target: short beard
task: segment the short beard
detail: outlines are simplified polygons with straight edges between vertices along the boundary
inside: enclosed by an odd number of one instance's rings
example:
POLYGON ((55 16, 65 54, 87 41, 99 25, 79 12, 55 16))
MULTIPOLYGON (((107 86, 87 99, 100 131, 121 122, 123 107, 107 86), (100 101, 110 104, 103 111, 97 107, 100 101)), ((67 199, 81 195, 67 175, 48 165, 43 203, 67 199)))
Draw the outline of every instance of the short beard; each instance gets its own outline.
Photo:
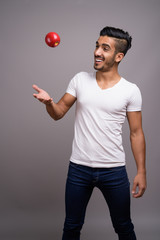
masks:
POLYGON ((99 68, 94 65, 94 69, 98 71, 103 71, 104 67, 104 66, 100 68, 99 68))
POLYGON ((117 53, 116 51, 115 51, 113 56, 110 62, 109 61, 108 66, 106 69, 104 66, 100 68, 96 67, 94 63, 94 69, 98 71, 105 72, 109 72, 112 68, 114 66, 115 62, 114 59, 115 61, 115 57, 117 53))

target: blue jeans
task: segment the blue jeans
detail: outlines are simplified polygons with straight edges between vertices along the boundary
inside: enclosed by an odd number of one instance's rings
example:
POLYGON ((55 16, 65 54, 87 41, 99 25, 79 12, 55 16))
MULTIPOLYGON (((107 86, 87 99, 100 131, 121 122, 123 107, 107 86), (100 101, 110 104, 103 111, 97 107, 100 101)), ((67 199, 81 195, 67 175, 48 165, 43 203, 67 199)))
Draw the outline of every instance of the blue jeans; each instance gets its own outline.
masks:
POLYGON ((125 166, 121 167, 109 168, 93 168, 85 166, 80 165, 70 162, 67 179, 66 186, 65 200, 66 206, 66 216, 64 225, 63 234, 62 240, 80 240, 80 232, 82 228, 84 221, 86 209, 88 203, 94 188, 95 187, 99 188, 103 195, 108 205, 113 226, 120 240, 137 240, 134 231, 134 227, 131 221, 130 214, 130 195, 129 182, 125 166))

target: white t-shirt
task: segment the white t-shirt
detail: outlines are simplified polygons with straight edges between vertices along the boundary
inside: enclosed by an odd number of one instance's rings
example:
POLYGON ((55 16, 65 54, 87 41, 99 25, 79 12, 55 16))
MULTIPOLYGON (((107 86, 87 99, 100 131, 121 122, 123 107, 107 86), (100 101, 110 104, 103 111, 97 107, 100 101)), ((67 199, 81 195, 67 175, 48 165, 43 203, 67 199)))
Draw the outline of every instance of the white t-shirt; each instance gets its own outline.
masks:
POLYGON ((74 136, 70 161, 79 164, 91 167, 105 168, 121 166, 125 166, 125 155, 122 143, 122 126, 125 120, 127 111, 141 111, 142 100, 139 88, 134 84, 129 82, 123 78, 111 88, 105 89, 102 90, 98 85, 96 78, 96 72, 92 73, 81 72, 76 74, 70 82, 66 92, 76 97, 77 98, 76 105, 75 127, 74 136))

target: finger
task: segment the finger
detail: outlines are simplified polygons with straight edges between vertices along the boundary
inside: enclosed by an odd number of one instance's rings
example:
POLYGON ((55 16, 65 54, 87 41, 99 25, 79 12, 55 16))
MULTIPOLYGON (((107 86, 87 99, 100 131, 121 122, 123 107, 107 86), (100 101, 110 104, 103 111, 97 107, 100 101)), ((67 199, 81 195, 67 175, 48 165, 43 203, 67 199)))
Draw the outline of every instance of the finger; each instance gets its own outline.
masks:
POLYGON ((47 105, 50 105, 52 103, 53 99, 51 98, 47 100, 43 100, 42 102, 47 105))
POLYGON ((37 94, 33 94, 34 97, 37 98, 37 94))
POLYGON ((36 97, 38 95, 34 93, 33 96, 36 97))
POLYGON ((52 103, 53 101, 53 99, 51 97, 48 101, 48 103, 52 103))
POLYGON ((134 197, 136 194, 137 183, 133 183, 132 194, 134 197))
POLYGON ((139 190, 137 194, 136 195, 137 199, 139 197, 142 197, 145 191, 145 188, 144 187, 140 187, 139 185, 139 190))
POLYGON ((133 194, 134 199, 135 198, 139 198, 143 195, 141 191, 136 192, 138 193, 133 194))
POLYGON ((134 198, 137 198, 142 197, 145 191, 145 188, 144 187, 140 187, 140 185, 137 192, 135 191, 136 192, 133 191, 132 193, 134 198))
POLYGON ((132 191, 132 195, 134 198, 138 198, 139 196, 139 190, 137 188, 137 184, 134 184, 133 187, 132 191))
POLYGON ((39 97, 38 94, 33 94, 34 97, 41 102, 45 101, 45 100, 39 97))
POLYGON ((36 85, 34 85, 36 84, 32 85, 33 89, 34 89, 39 93, 41 89, 36 85))
POLYGON ((53 101, 53 99, 51 97, 47 103, 49 105, 51 105, 53 101))
POLYGON ((140 193, 138 192, 134 193, 132 196, 135 198, 139 198, 140 197, 140 193))

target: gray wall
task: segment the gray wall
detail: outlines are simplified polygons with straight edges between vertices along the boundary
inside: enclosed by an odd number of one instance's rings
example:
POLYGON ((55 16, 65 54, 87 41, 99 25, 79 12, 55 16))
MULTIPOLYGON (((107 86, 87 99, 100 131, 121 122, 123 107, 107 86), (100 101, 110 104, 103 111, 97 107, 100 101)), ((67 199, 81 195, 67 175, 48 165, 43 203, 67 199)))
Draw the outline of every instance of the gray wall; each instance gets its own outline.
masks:
MULTIPOLYGON (((64 191, 73 135, 74 113, 74 106, 62 120, 55 122, 46 114, 45 106, 32 97, 33 92, 32 85, 34 83, 47 90, 56 102, 63 95, 70 80, 78 71, 93 71, 93 53, 99 32, 104 26, 109 25, 122 28, 130 33, 133 38, 133 46, 119 67, 120 74, 128 80, 137 84, 141 90, 143 98, 143 124, 147 145, 148 188, 143 198, 139 199, 132 199, 132 214, 139 240, 149 239, 158 240, 160 233, 160 212, 159 204, 160 200, 159 185, 159 140, 160 132, 159 128, 160 116, 159 108, 160 70, 159 64, 160 36, 160 0, 100 0, 96 1, 86 0, 0 0, 0 53, 1 57, 0 64, 0 76, 1 132, 0 152, 1 156, 0 167, 0 240, 40 240, 61 239, 64 217, 64 191), (45 35, 51 31, 57 32, 61 38, 61 44, 55 49, 49 48, 44 41, 45 35)), ((95 190, 88 207, 85 226, 82 233, 83 238, 88 240, 95 239, 117 239, 112 227, 107 207, 99 191, 95 190)), ((131 184, 136 173, 135 163, 130 149, 128 124, 126 120, 124 127, 124 144, 126 152, 128 172, 131 184)))

